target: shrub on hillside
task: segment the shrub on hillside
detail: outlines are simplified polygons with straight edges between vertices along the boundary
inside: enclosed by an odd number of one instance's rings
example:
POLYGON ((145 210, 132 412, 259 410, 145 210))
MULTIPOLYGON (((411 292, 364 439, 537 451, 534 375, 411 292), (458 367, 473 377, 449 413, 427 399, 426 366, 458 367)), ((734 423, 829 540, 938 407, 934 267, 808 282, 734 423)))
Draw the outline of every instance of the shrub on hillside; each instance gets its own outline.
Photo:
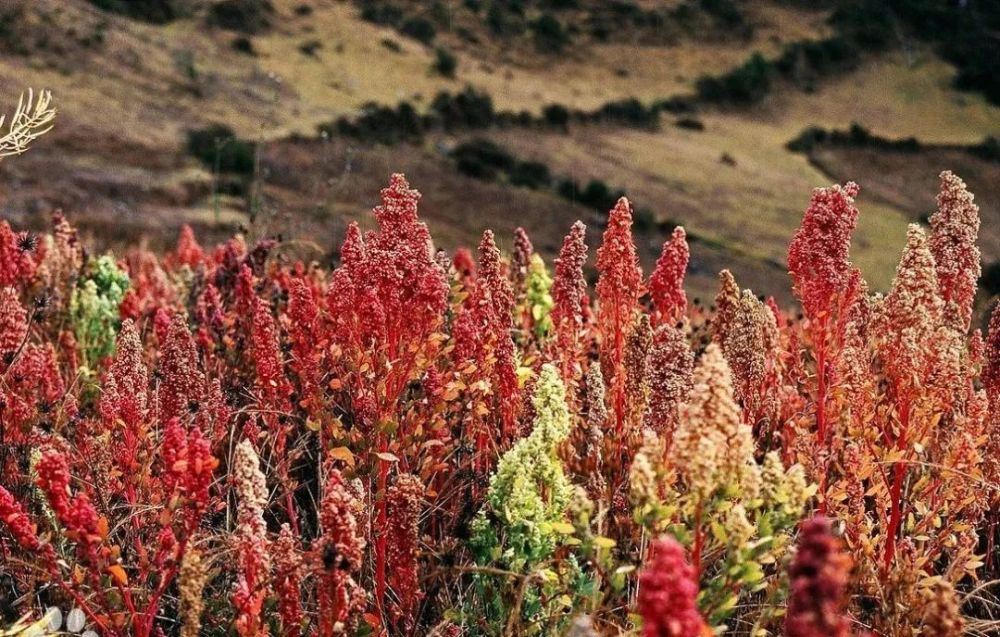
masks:
POLYGON ((648 107, 636 98, 628 98, 621 100, 613 101, 605 104, 591 114, 591 118, 599 121, 603 121, 636 128, 656 129, 659 125, 659 116, 658 109, 654 106, 648 107))
POLYGON ((435 52, 435 61, 433 67, 436 72, 446 78, 454 78, 457 68, 458 62, 456 57, 452 52, 447 49, 438 47, 435 52))
POLYGON ((163 24, 188 15, 193 7, 193 0, 88 0, 95 6, 103 10, 121 14, 133 19, 140 20, 156 24, 163 24))
POLYGON ((207 16, 209 24, 223 29, 250 34, 257 33, 269 29, 275 16, 275 9, 270 0, 223 0, 210 6, 207 16))
POLYGON ((561 104, 549 104, 543 108, 542 115, 544 122, 548 125, 563 130, 567 129, 570 118, 570 110, 561 104))
POLYGON ((551 183, 551 174, 548 166, 543 163, 535 161, 518 161, 510 171, 509 176, 510 183, 514 185, 535 189, 547 188, 551 183))
POLYGON ((436 29, 433 23, 428 19, 421 16, 415 16, 406 19, 402 22, 399 28, 399 32, 404 35, 414 39, 426 45, 430 45, 436 37, 436 29))
POLYGON ((500 174, 511 171, 517 162, 513 155, 492 141, 480 137, 460 144, 452 151, 452 155, 460 172, 468 176, 489 181, 495 180, 500 174))
POLYGON ((409 102, 403 101, 395 108, 383 106, 371 101, 362 106, 361 114, 355 118, 342 117, 332 124, 326 124, 319 127, 320 131, 327 134, 338 133, 366 141, 390 145, 405 142, 414 142, 422 139, 425 128, 424 121, 409 102))
POLYGON ((462 92, 455 94, 444 92, 439 93, 431 103, 431 110, 439 117, 442 124, 446 129, 457 128, 486 128, 494 123, 496 116, 491 97, 485 93, 481 93, 470 87, 466 87, 462 92))
POLYGON ((1000 138, 993 136, 987 136, 982 142, 972 147, 970 150, 973 154, 988 161, 1000 163, 1000 138))
POLYGON ((187 150, 189 154, 199 159, 207 166, 221 173, 230 173, 247 175, 253 172, 255 165, 256 144, 250 141, 239 139, 231 129, 225 125, 217 124, 206 128, 192 130, 187 133, 187 150))
POLYGON ((537 50, 543 53, 552 54, 561 52, 570 41, 569 35, 558 18, 549 13, 545 13, 531 23, 531 28, 534 33, 534 39, 537 50))
POLYGON ((404 20, 404 12, 400 7, 382 0, 363 0, 361 11, 361 18, 366 21, 381 25, 397 27, 404 20))
POLYGON ((493 34, 500 37, 512 37, 520 35, 527 29, 527 25, 524 19, 523 15, 508 11, 497 3, 491 3, 490 7, 487 13, 486 21, 493 34))
POLYGON ((771 85, 773 67, 760 53, 754 53, 749 60, 739 67, 718 77, 710 76, 704 76, 697 81, 696 86, 697 93, 701 99, 711 102, 731 102, 745 104, 758 101, 766 95, 771 85))
POLYGON ((981 283, 983 289, 989 296, 1000 295, 1000 261, 995 261, 984 267, 981 283))

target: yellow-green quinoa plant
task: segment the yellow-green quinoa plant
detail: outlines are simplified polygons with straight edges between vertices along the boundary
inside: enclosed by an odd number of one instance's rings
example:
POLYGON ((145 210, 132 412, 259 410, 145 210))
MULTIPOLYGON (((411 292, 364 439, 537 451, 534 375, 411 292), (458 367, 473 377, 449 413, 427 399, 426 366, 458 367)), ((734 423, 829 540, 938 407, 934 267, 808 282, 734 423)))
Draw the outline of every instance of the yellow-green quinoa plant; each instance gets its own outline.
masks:
POLYGON ((521 625, 524 634, 549 631, 566 617, 574 602, 573 598, 557 591, 572 590, 586 584, 573 557, 557 560, 554 555, 574 530, 567 518, 567 508, 574 493, 556 451, 569 434, 570 417, 565 398, 565 389, 556 368, 545 364, 538 379, 533 400, 535 415, 533 431, 502 455, 490 483, 485 505, 473 521, 470 545, 481 571, 474 576, 474 593, 467 612, 467 617, 481 620, 469 629, 484 634, 500 634, 514 622, 521 625))
POLYGON ((128 275, 119 268, 112 256, 103 255, 89 261, 71 297, 69 311, 75 337, 85 365, 92 370, 99 361, 113 353, 117 331, 120 324, 119 306, 130 283, 128 275))
POLYGON ((537 253, 531 255, 525 280, 525 299, 526 309, 532 320, 535 337, 541 340, 546 338, 552 328, 550 313, 554 304, 550 291, 552 284, 552 280, 541 257, 537 253))

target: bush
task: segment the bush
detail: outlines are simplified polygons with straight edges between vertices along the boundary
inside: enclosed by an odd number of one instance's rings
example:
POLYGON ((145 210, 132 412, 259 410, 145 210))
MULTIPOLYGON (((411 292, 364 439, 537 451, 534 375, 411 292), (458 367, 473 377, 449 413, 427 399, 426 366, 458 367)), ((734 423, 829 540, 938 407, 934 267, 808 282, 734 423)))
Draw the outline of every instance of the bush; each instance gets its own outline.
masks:
POLYGON ((624 192, 620 190, 614 191, 604 182, 600 180, 591 180, 580 194, 580 201, 600 212, 606 212, 614 207, 620 197, 624 196, 624 192))
POLYGON ((237 138, 231 128, 221 124, 216 124, 206 128, 192 130, 187 133, 187 152, 201 161, 207 166, 221 173, 228 173, 246 175, 253 173, 255 166, 256 143, 237 138))
POLYGON ((493 33, 498 36, 505 37, 514 37, 522 34, 526 29, 525 20, 519 15, 514 15, 504 10, 499 4, 492 3, 487 14, 487 24, 493 33))
POLYGON ((809 153, 815 146, 828 140, 829 136, 825 130, 819 127, 808 127, 795 138, 786 144, 786 148, 793 152, 809 153))
POLYGON ((468 176, 479 179, 490 181, 497 179, 499 174, 511 171, 517 163, 515 158, 506 150, 489 140, 478 138, 462 143, 452 151, 452 156, 456 161, 459 171, 468 176))
POLYGON ((358 139, 380 144, 391 145, 403 142, 416 142, 422 139, 425 127, 422 119, 410 103, 403 101, 395 109, 371 102, 364 105, 360 116, 353 121, 345 117, 340 118, 334 124, 320 125, 320 131, 327 134, 338 133, 358 139))
POLYGON ((874 148, 899 152, 916 152, 922 147, 919 141, 912 137, 894 140, 875 135, 855 121, 847 131, 826 131, 817 127, 810 127, 806 129, 795 138, 786 144, 786 148, 794 152, 802 152, 807 153, 822 144, 829 144, 843 147, 874 148))
POLYGON ((534 38, 536 47, 540 52, 549 54, 561 52, 569 42, 569 37, 560 21, 551 14, 545 13, 537 20, 532 23, 531 27, 534 32, 534 38))
POLYGON ((441 75, 448 78, 454 78, 457 67, 457 58, 449 50, 442 48, 437 48, 435 54, 435 61, 433 67, 434 70, 441 75))
POLYGON ((232 41, 231 46, 235 51, 249 55, 255 56, 256 52, 253 46, 252 40, 248 37, 244 36, 238 36, 232 41))
POLYGON ((850 39, 866 49, 877 50, 884 49, 895 36, 896 30, 896 20, 891 7, 880 0, 862 0, 855 2, 844 2, 831 14, 830 22, 842 36, 850 39))
POLYGON ((761 100, 767 93, 771 85, 772 66, 760 53, 754 53, 749 60, 739 67, 719 77, 703 77, 697 81, 696 88, 698 94, 701 99, 711 102, 752 103, 761 100))
POLYGON ((744 26, 746 23, 745 17, 733 0, 701 0, 700 4, 703 10, 715 18, 721 25, 731 29, 734 28, 744 26))
POLYGON ((548 166, 540 162, 532 161, 522 161, 516 163, 509 175, 510 183, 516 186, 521 186, 533 189, 547 188, 551 183, 551 174, 548 166))
POLYGON ((860 60, 860 52, 854 44, 842 37, 836 36, 825 40, 795 42, 786 46, 781 56, 774 62, 774 66, 782 75, 800 83, 808 83, 814 78, 826 76, 836 72, 855 68, 860 60))
POLYGON ((413 17, 405 20, 400 27, 400 33, 408 37, 410 37, 426 45, 430 45, 436 36, 436 29, 433 23, 425 17, 413 17))
POLYGON ((551 104, 544 107, 542 114, 544 122, 550 126, 565 130, 567 129, 570 118, 570 111, 565 106, 558 104, 551 104))
POLYGON ((212 5, 208 13, 209 23, 219 28, 251 34, 257 33, 270 28, 275 10, 270 0, 224 0, 212 5))
POLYGON ((981 284, 985 292, 991 296, 1000 294, 1000 261, 994 261, 985 267, 981 279, 981 284))
POLYGON ((635 209, 633 213, 633 227, 637 233, 646 233, 652 231, 657 227, 656 217, 654 212, 648 208, 644 207, 635 209))
POLYGON ((970 152, 974 155, 988 161, 1000 163, 1000 139, 992 136, 988 136, 981 143, 970 148, 970 152))
POLYGON ((365 0, 362 5, 361 14, 361 18, 366 21, 385 26, 391 26, 396 27, 401 23, 404 17, 403 10, 394 5, 383 2, 379 0, 365 0))
POLYGON ((322 48, 322 43, 317 40, 309 40, 299 45, 298 49, 303 54, 311 57, 315 57, 317 52, 322 48))
POLYGON ((459 128, 487 128, 494 123, 496 116, 491 97, 487 94, 478 92, 471 87, 466 87, 462 92, 455 95, 445 92, 439 93, 432 102, 431 108, 440 118, 443 125, 446 129, 459 128))
POLYGON ((688 130, 703 131, 705 127, 702 121, 692 117, 684 117, 675 121, 675 126, 688 130))
POLYGON ((636 97, 607 103, 592 114, 592 118, 601 121, 605 121, 636 128, 655 129, 659 126, 659 115, 656 107, 645 107, 636 97))
POLYGON ((133 19, 140 20, 156 24, 163 24, 179 18, 186 14, 186 4, 180 0, 90 0, 91 4, 103 10, 121 14, 133 19))
POLYGON ((577 0, 542 0, 540 3, 543 8, 555 11, 561 11, 579 8, 579 4, 577 0))
POLYGON ((695 107, 692 99, 688 97, 678 96, 657 101, 652 107, 658 111, 664 111, 675 114, 694 113, 695 107))

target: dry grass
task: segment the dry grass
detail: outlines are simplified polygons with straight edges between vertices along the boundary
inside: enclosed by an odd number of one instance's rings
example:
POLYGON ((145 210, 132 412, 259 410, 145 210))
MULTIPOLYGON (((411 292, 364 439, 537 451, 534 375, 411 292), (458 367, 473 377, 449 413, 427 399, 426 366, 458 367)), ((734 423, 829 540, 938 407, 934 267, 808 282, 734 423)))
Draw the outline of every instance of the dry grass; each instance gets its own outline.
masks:
MULTIPOLYGON (((170 242, 181 222, 193 222, 214 240, 248 219, 240 201, 222 199, 218 216, 210 196, 210 175, 182 152, 184 130, 223 120, 242 136, 265 141, 267 204, 253 232, 315 237, 326 253, 335 247, 347 218, 363 218, 390 171, 404 170, 425 194, 425 214, 445 247, 474 244, 486 225, 508 234, 519 223, 531 230, 540 248, 551 256, 573 219, 594 214, 552 195, 475 182, 455 174, 431 139, 425 149, 382 149, 338 142, 328 147, 279 141, 293 131, 311 134, 315 126, 370 100, 430 99, 439 90, 457 90, 470 82, 490 92, 499 108, 536 110, 553 101, 588 109, 609 100, 632 96, 653 100, 689 90, 698 74, 724 70, 744 60, 752 49, 772 54, 785 42, 824 34, 823 14, 763 1, 749 5, 756 32, 752 43, 706 44, 683 38, 671 46, 589 45, 557 58, 503 62, 486 47, 461 49, 453 33, 438 36, 458 51, 459 79, 448 81, 430 73, 433 51, 386 29, 360 21, 350 2, 314 0, 312 16, 295 16, 296 0, 276 0, 279 17, 273 31, 253 38, 257 58, 233 51, 234 33, 204 29, 189 19, 158 28, 99 13, 84 0, 37 0, 28 11, 36 27, 44 13, 54 16, 49 27, 84 33, 103 28, 105 43, 96 49, 52 36, 60 44, 27 57, 0 56, 0 99, 12 105, 24 85, 50 86, 59 104, 61 125, 30 155, 0 166, 0 211, 22 223, 43 225, 52 207, 65 206, 81 226, 116 242, 144 234, 170 242), (298 47, 310 39, 323 43, 313 57, 302 54, 298 47), (302 183, 284 184, 280 173, 300 170, 302 183), (394 54, 380 43, 386 37, 400 43, 403 52, 394 54)), ((787 290, 781 266, 787 241, 799 221, 810 187, 853 178, 862 184, 862 214, 854 256, 875 287, 885 287, 896 264, 907 224, 928 201, 928 176, 946 157, 917 155, 905 161, 840 153, 815 165, 783 146, 809 124, 843 129, 856 120, 883 137, 915 135, 926 142, 969 143, 1000 130, 1000 111, 977 96, 951 90, 952 68, 919 49, 871 61, 849 75, 823 83, 814 94, 784 88, 751 110, 703 112, 704 133, 674 128, 666 115, 660 133, 576 126, 569 136, 512 130, 492 134, 519 155, 545 160, 557 174, 624 187, 641 206, 651 207, 662 220, 679 220, 705 241, 695 247, 692 281, 697 294, 711 291, 717 266, 735 260, 734 270, 743 283, 765 291, 787 290), (919 183, 920 202, 899 197, 919 183), (890 170, 899 183, 885 180, 890 170)), ((984 222, 984 253, 1000 259, 1000 223, 984 222)), ((641 239, 647 265, 655 258, 662 237, 655 232, 641 239)), ((978 167, 954 166, 976 188, 978 167)), ((987 211, 995 194, 988 189, 979 196, 987 211)))

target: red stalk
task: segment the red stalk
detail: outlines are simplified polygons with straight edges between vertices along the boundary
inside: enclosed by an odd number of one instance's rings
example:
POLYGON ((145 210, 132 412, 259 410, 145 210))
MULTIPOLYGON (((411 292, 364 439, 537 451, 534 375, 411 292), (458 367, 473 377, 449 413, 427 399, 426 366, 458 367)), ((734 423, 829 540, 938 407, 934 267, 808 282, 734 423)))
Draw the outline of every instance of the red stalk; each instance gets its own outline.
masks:
MULTIPOLYGON (((886 546, 884 554, 883 571, 883 579, 887 576, 895 555, 897 536, 900 527, 902 514, 902 490, 905 474, 905 462, 895 462, 893 466, 893 481, 890 496, 890 518, 886 532, 886 546)), ((900 434, 897 440, 896 447, 900 451, 905 447, 909 425, 909 401, 905 400, 902 404, 900 410, 900 434)))

